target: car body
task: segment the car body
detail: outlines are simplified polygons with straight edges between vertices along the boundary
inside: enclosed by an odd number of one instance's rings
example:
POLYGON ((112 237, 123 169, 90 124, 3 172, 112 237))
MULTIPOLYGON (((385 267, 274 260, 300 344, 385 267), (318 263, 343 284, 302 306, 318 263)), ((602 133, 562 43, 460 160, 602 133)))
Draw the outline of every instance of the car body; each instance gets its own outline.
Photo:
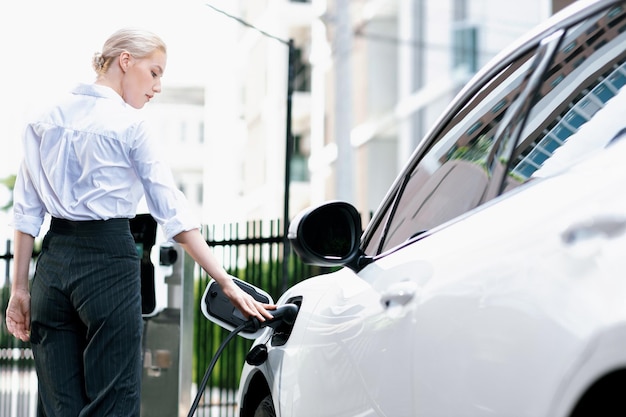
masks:
POLYGON ((335 200, 302 212, 291 223, 289 237, 297 253, 308 263, 344 268, 300 282, 282 294, 277 304, 294 303, 300 307, 294 325, 267 329, 256 340, 251 352, 263 349, 267 355, 244 366, 239 392, 240 416, 336 416, 542 416, 559 417, 588 415, 589 410, 626 411, 621 392, 626 386, 626 154, 626 55, 626 5, 625 1, 577 1, 496 57, 469 82, 422 140, 362 234, 361 217, 352 205, 335 200))

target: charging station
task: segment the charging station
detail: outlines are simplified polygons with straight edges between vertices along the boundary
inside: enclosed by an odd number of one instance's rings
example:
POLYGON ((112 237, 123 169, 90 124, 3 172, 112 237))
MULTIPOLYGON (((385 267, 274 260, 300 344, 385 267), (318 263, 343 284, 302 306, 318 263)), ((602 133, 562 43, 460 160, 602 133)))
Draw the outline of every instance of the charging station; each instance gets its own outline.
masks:
POLYGON ((154 219, 148 214, 140 214, 131 220, 131 231, 136 243, 141 262, 142 300, 142 314, 144 321, 143 340, 143 365, 141 399, 141 417, 163 417, 184 416, 189 407, 191 394, 193 335, 193 280, 194 262, 179 245, 165 241, 154 219))
MULTIPOLYGON (((262 322, 255 318, 246 319, 230 302, 218 284, 213 279, 206 288, 201 300, 201 312, 206 318, 231 332, 214 356, 198 389, 196 397, 191 402, 194 306, 193 282, 194 262, 178 244, 163 241, 163 235, 158 230, 157 224, 149 214, 142 214, 131 220, 131 228, 141 262, 143 333, 143 366, 141 396, 141 417, 189 417, 194 414, 211 372, 227 343, 238 334, 251 340, 257 337, 268 327, 275 329, 282 324, 292 326, 298 313, 298 306, 294 304, 285 304, 272 311, 273 318, 262 322)), ((243 290, 262 303, 274 304, 271 296, 266 292, 234 277, 235 283, 243 290)))

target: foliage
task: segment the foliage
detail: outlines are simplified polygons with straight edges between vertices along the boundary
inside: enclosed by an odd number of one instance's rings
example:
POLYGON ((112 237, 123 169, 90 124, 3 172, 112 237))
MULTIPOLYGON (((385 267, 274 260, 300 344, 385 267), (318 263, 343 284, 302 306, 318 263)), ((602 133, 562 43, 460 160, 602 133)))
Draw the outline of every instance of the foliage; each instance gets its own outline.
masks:
MULTIPOLYGON (((194 326, 194 371, 193 380, 199 383, 202 379, 215 353, 228 334, 227 331, 209 321, 202 314, 196 314, 194 326)), ((230 342, 216 364, 209 382, 208 386, 218 386, 222 388, 237 389, 239 380, 246 355, 252 345, 252 341, 238 336, 230 342)), ((281 277, 282 261, 276 260, 255 261, 251 259, 245 268, 237 268, 229 270, 228 272, 245 280, 269 293, 276 302, 284 291, 281 277)), ((330 272, 334 269, 312 267, 304 264, 293 254, 289 259, 287 287, 290 287, 307 278, 318 274, 330 272)), ((210 279, 204 272, 197 281, 195 292, 195 312, 200 311, 201 298, 210 279)))
POLYGON ((493 137, 489 137, 485 135, 481 135, 478 139, 474 140, 467 145, 457 148, 451 156, 450 160, 459 159, 466 160, 484 166, 487 157, 491 149, 493 141, 493 137))
POLYGON ((13 191, 16 179, 16 175, 11 175, 3 179, 0 179, 0 183, 9 189, 11 193, 11 197, 7 203, 4 206, 0 207, 0 210, 5 211, 7 211, 12 208, 13 204, 13 191))

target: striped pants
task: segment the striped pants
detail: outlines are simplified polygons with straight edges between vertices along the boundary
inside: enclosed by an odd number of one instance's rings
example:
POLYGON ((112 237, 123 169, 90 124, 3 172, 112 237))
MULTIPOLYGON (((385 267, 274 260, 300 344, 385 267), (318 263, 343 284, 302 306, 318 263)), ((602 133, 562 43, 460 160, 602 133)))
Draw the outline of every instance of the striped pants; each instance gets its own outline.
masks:
POLYGON ((124 417, 139 416, 141 387, 141 348, 142 326, 140 284, 140 266, 137 251, 127 219, 77 222, 53 219, 50 228, 44 239, 41 253, 38 259, 31 290, 31 340, 39 386, 39 416, 52 417, 124 417))

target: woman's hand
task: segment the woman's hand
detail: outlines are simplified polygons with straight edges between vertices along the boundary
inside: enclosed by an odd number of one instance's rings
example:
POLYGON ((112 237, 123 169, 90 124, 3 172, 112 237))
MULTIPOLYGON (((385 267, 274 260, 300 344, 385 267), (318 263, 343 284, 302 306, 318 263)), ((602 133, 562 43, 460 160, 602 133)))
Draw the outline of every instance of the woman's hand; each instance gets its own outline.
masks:
POLYGON ((30 340, 30 321, 31 301, 28 278, 29 276, 29 269, 34 243, 34 237, 15 229, 14 243, 15 245, 14 256, 13 279, 11 287, 11 295, 6 312, 6 322, 8 331, 17 338, 25 342, 30 340))
POLYGON ((261 303, 256 300, 249 294, 242 290, 233 280, 234 277, 228 274, 220 264, 202 236, 197 228, 192 230, 184 231, 174 236, 174 239, 212 278, 216 280, 222 289, 225 295, 229 298, 231 302, 246 318, 255 317, 262 322, 272 318, 270 311, 276 309, 275 305, 261 303))
POLYGON ((231 278, 221 283, 222 289, 233 305, 248 319, 254 317, 263 322, 268 319, 274 318, 269 311, 277 309, 274 304, 270 304, 262 303, 253 298, 252 296, 241 289, 231 278))
POLYGON ((6 312, 6 322, 8 331, 17 338, 25 342, 30 341, 30 295, 28 291, 22 290, 16 290, 18 291, 13 291, 9 300, 6 312))

